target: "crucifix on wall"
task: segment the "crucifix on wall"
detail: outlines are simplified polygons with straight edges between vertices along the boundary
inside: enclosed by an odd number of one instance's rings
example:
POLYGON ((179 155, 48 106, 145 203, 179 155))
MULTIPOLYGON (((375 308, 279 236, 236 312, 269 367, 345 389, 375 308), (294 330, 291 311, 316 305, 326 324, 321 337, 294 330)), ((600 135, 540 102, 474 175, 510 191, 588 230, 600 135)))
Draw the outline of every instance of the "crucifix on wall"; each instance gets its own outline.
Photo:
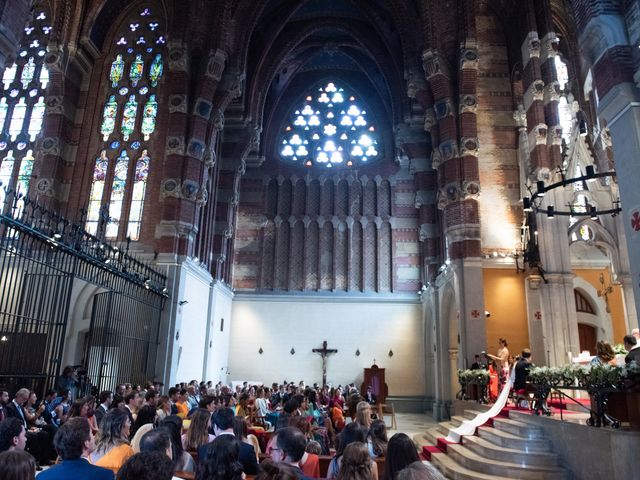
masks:
POLYGON ((338 349, 327 349, 327 341, 325 340, 322 344, 322 348, 316 348, 312 349, 312 352, 320 354, 322 358, 322 368, 323 374, 322 387, 326 386, 327 361, 328 355, 332 354, 337 353, 338 349))
POLYGON ((600 273, 599 280, 602 286, 602 289, 598 290, 598 297, 604 297, 606 306, 607 313, 611 313, 610 310, 609 300, 608 296, 613 292, 613 286, 611 283, 607 286, 605 286, 605 282, 604 273, 600 273))

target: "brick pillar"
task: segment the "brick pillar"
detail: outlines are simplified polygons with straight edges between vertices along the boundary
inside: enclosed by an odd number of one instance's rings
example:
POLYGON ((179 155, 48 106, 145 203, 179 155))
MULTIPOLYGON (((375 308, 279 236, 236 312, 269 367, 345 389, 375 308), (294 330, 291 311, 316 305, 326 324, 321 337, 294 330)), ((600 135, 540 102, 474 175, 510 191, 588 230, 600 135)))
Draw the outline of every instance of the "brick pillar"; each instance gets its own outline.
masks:
POLYGON ((448 246, 448 257, 454 265, 456 297, 460 314, 458 325, 460 344, 459 366, 464 367, 472 361, 474 354, 486 349, 483 291, 482 265, 480 258, 480 230, 477 197, 480 191, 478 161, 478 142, 475 112, 472 106, 476 104, 476 85, 478 57, 474 39, 471 35, 460 50, 458 79, 459 87, 454 89, 451 75, 442 56, 436 51, 426 51, 423 55, 423 64, 433 97, 435 118, 438 125, 437 134, 432 130, 433 145, 432 166, 438 169, 439 184, 438 208, 443 210, 443 227, 448 246), (456 99, 452 96, 457 89, 461 96, 456 99))
POLYGON ((432 142, 435 119, 433 107, 433 98, 424 80, 410 71, 408 82, 408 96, 416 100, 424 112, 424 119, 423 130, 427 134, 423 140, 415 143, 403 144, 403 150, 410 158, 410 169, 415 175, 414 179, 416 192, 415 205, 419 212, 419 239, 421 243, 421 276, 422 284, 426 285, 434 281, 442 261, 440 257, 440 242, 441 234, 438 222, 438 212, 436 207, 438 187, 438 180, 437 171, 432 167, 431 160, 432 142))
POLYGON ((214 271, 214 277, 231 285, 231 274, 233 263, 233 238, 236 226, 237 209, 239 202, 241 179, 246 170, 246 159, 251 150, 258 150, 261 129, 254 125, 232 125, 225 126, 221 154, 221 162, 219 179, 216 194, 215 221, 214 219, 215 231, 213 241, 213 252, 215 264, 214 271))
POLYGON ((549 162, 549 168, 554 169, 562 164, 561 152, 562 132, 558 108, 560 88, 554 63, 558 48, 558 39, 553 28, 553 21, 551 17, 551 8, 548 0, 536 0, 534 5, 538 32, 540 39, 540 54, 539 58, 541 79, 544 83, 544 93, 543 98, 545 122, 549 130, 547 145, 549 162))
POLYGON ((548 180, 552 165, 547 146, 547 137, 548 127, 546 120, 544 103, 545 89, 545 84, 542 78, 540 53, 541 49, 541 43, 537 29, 534 9, 532 1, 528 0, 523 5, 522 26, 521 30, 523 34, 521 45, 523 71, 522 75, 524 92, 524 107, 526 112, 529 141, 531 171, 526 174, 533 179, 548 180))
MULTIPOLYGON (((35 193, 39 198, 39 203, 48 205, 54 209, 58 209, 69 201, 69 189, 72 178, 70 172, 64 172, 73 166, 77 150, 67 143, 65 139, 73 137, 73 124, 75 120, 74 116, 79 105, 73 104, 71 99, 78 99, 79 86, 67 78, 63 70, 63 62, 64 50, 62 45, 53 45, 49 44, 46 59, 46 66, 49 70, 50 83, 47 89, 46 102, 46 107, 42 130, 36 149, 38 161, 34 167, 34 181, 31 186, 35 193)), ((70 61, 75 64, 75 57, 70 61)), ((92 166, 94 161, 88 161, 92 166)))
POLYGON ((198 182, 188 181, 183 183, 183 165, 185 161, 187 126, 189 122, 188 113, 188 88, 190 81, 187 45, 180 40, 170 40, 168 47, 168 57, 169 69, 165 87, 167 91, 169 107, 163 176, 161 183, 162 211, 162 218, 156 229, 157 248, 160 253, 172 253, 180 255, 189 255, 195 238, 195 226, 191 215, 182 216, 187 208, 182 206, 185 200, 195 200, 199 187, 198 182))

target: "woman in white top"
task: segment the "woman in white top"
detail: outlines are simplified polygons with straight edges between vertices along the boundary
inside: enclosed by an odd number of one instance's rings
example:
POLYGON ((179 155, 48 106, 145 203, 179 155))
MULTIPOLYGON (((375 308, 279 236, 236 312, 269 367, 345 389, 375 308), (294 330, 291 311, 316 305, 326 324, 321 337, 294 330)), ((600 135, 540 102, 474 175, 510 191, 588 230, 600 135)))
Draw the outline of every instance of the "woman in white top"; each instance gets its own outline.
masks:
POLYGON ((500 386, 504 385, 509 376, 509 352, 508 347, 507 340, 503 338, 499 338, 499 348, 497 354, 498 355, 486 354, 486 356, 498 362, 500 369, 500 386))

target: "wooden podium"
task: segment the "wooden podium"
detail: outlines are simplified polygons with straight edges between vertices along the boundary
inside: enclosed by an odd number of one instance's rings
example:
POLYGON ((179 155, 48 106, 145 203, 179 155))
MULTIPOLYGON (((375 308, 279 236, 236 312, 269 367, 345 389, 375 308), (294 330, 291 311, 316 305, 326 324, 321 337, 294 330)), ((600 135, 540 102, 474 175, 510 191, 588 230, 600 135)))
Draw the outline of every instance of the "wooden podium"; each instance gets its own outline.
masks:
POLYGON ((369 368, 364 368, 364 380, 361 386, 361 394, 364 398, 368 387, 371 386, 374 394, 376 395, 378 404, 384 404, 388 395, 388 388, 385 382, 385 368, 379 368, 375 363, 369 368))

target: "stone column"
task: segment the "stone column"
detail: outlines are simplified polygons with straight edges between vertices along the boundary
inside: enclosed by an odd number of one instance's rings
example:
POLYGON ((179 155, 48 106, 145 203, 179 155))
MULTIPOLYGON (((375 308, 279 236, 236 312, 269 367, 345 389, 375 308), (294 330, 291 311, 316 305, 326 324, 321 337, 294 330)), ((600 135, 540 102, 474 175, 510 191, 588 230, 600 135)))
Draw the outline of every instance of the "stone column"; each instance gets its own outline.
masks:
POLYGON ((539 366, 549 364, 545 347, 546 343, 545 334, 545 330, 543 320, 542 295, 540 287, 543 281, 540 275, 530 274, 525 280, 525 289, 528 321, 529 343, 534 363, 539 366))
MULTIPOLYGON (((639 323, 634 296, 633 281, 632 275, 628 274, 626 275, 618 276, 618 280, 621 284, 623 297, 625 316, 625 323, 626 331, 630 332, 635 328, 639 328, 639 323)), ((614 339, 615 343, 621 340, 619 339, 614 339)))

